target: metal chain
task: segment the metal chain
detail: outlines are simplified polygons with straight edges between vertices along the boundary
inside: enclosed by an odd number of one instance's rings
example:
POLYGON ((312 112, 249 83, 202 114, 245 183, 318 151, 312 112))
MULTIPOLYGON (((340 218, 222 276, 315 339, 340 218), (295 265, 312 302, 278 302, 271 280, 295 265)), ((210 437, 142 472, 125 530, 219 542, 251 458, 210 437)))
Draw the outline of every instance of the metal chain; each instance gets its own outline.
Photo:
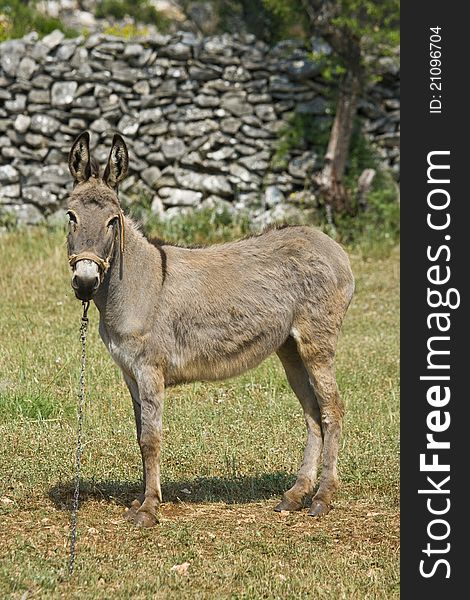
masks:
POLYGON ((76 554, 76 540, 80 485, 81 459, 83 448, 82 440, 83 418, 83 411, 85 400, 85 378, 86 356, 86 341, 88 325, 88 319, 87 314, 90 303, 89 301, 82 302, 83 312, 80 329, 81 351, 81 367, 79 385, 79 400, 77 410, 77 433, 75 484, 72 505, 70 531, 70 554, 68 568, 69 577, 73 574, 76 554))

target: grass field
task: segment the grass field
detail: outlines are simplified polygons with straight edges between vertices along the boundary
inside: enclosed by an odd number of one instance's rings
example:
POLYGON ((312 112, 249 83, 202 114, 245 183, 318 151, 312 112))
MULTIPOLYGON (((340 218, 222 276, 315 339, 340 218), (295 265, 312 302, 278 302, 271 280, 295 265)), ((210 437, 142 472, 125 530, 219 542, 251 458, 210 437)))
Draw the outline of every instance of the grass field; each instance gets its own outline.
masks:
POLYGON ((70 581, 66 573, 76 431, 76 405, 80 360, 79 328, 82 308, 71 292, 63 233, 40 230, 27 233, 11 233, 0 235, 0 431, 1 449, 0 492, 0 598, 267 599, 399 598, 399 415, 398 376, 398 249, 376 257, 350 252, 358 290, 347 316, 338 350, 337 373, 346 411, 339 466, 342 484, 332 511, 320 521, 307 517, 306 511, 283 515, 272 510, 283 490, 292 483, 301 460, 305 435, 301 407, 286 383, 281 366, 274 357, 243 377, 218 384, 195 384, 170 390, 166 400, 162 470, 164 503, 161 509, 161 522, 155 529, 137 529, 123 519, 124 508, 138 490, 141 470, 130 398, 119 373, 98 337, 98 313, 93 306, 90 311, 83 475, 75 574, 70 581), (172 566, 190 563, 179 572, 172 566))

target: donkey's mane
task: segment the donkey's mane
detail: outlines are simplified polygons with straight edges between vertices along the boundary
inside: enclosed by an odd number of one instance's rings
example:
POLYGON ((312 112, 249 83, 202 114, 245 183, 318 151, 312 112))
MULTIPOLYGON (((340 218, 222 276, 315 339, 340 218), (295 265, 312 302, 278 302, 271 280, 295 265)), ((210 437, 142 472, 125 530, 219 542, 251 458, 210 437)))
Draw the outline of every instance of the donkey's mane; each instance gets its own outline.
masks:
POLYGON ((295 227, 295 225, 290 225, 285 223, 283 224, 272 224, 268 225, 260 232, 246 235, 240 238, 223 242, 216 242, 208 245, 190 244, 182 244, 169 241, 159 237, 148 237, 144 235, 148 242, 160 249, 163 246, 168 246, 186 249, 203 249, 213 245, 242 242, 243 241, 260 237, 272 231, 282 230, 291 227, 295 227))

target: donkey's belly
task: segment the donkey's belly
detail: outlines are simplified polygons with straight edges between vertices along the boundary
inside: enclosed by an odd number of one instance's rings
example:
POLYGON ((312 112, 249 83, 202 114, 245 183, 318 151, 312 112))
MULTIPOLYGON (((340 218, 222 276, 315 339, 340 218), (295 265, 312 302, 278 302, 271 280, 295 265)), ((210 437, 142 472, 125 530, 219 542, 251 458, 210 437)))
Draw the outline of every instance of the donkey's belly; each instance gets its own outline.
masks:
POLYGON ((269 335, 269 332, 264 332, 250 339, 246 339, 244 343, 239 345, 235 343, 223 343, 219 340, 213 340, 211 344, 190 347, 186 346, 179 348, 167 363, 166 383, 172 385, 194 381, 212 381, 225 379, 237 376, 257 366, 280 347, 284 342, 288 334, 280 331, 275 335, 269 335))

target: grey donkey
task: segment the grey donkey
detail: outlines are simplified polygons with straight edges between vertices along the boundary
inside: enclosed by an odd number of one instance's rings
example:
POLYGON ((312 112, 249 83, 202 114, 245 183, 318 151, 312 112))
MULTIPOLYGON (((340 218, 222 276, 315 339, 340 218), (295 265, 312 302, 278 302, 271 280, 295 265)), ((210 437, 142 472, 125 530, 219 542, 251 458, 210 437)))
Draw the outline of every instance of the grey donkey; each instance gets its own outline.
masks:
POLYGON ((255 367, 273 353, 277 354, 285 370, 288 381, 303 407, 307 429, 307 440, 302 463, 296 482, 283 496, 275 511, 294 511, 302 508, 305 497, 314 494, 319 464, 322 460, 321 476, 309 512, 312 517, 327 514, 338 485, 337 464, 343 409, 335 377, 334 360, 340 326, 353 294, 354 280, 346 253, 335 241, 314 228, 295 226, 269 230, 262 234, 237 241, 197 249, 174 246, 165 243, 151 244, 140 232, 132 220, 123 214, 118 199, 118 186, 127 174, 129 160, 126 145, 121 136, 115 135, 103 176, 90 154, 88 132, 83 132, 73 144, 69 156, 69 166, 75 185, 68 200, 69 232, 67 241, 73 288, 77 298, 84 301, 93 299, 100 314, 99 333, 114 360, 120 368, 132 398, 139 444, 143 463, 144 495, 132 504, 127 516, 138 525, 152 526, 158 522, 158 507, 162 500, 160 481, 160 458, 165 387, 198 380, 211 381, 233 377, 255 367))

